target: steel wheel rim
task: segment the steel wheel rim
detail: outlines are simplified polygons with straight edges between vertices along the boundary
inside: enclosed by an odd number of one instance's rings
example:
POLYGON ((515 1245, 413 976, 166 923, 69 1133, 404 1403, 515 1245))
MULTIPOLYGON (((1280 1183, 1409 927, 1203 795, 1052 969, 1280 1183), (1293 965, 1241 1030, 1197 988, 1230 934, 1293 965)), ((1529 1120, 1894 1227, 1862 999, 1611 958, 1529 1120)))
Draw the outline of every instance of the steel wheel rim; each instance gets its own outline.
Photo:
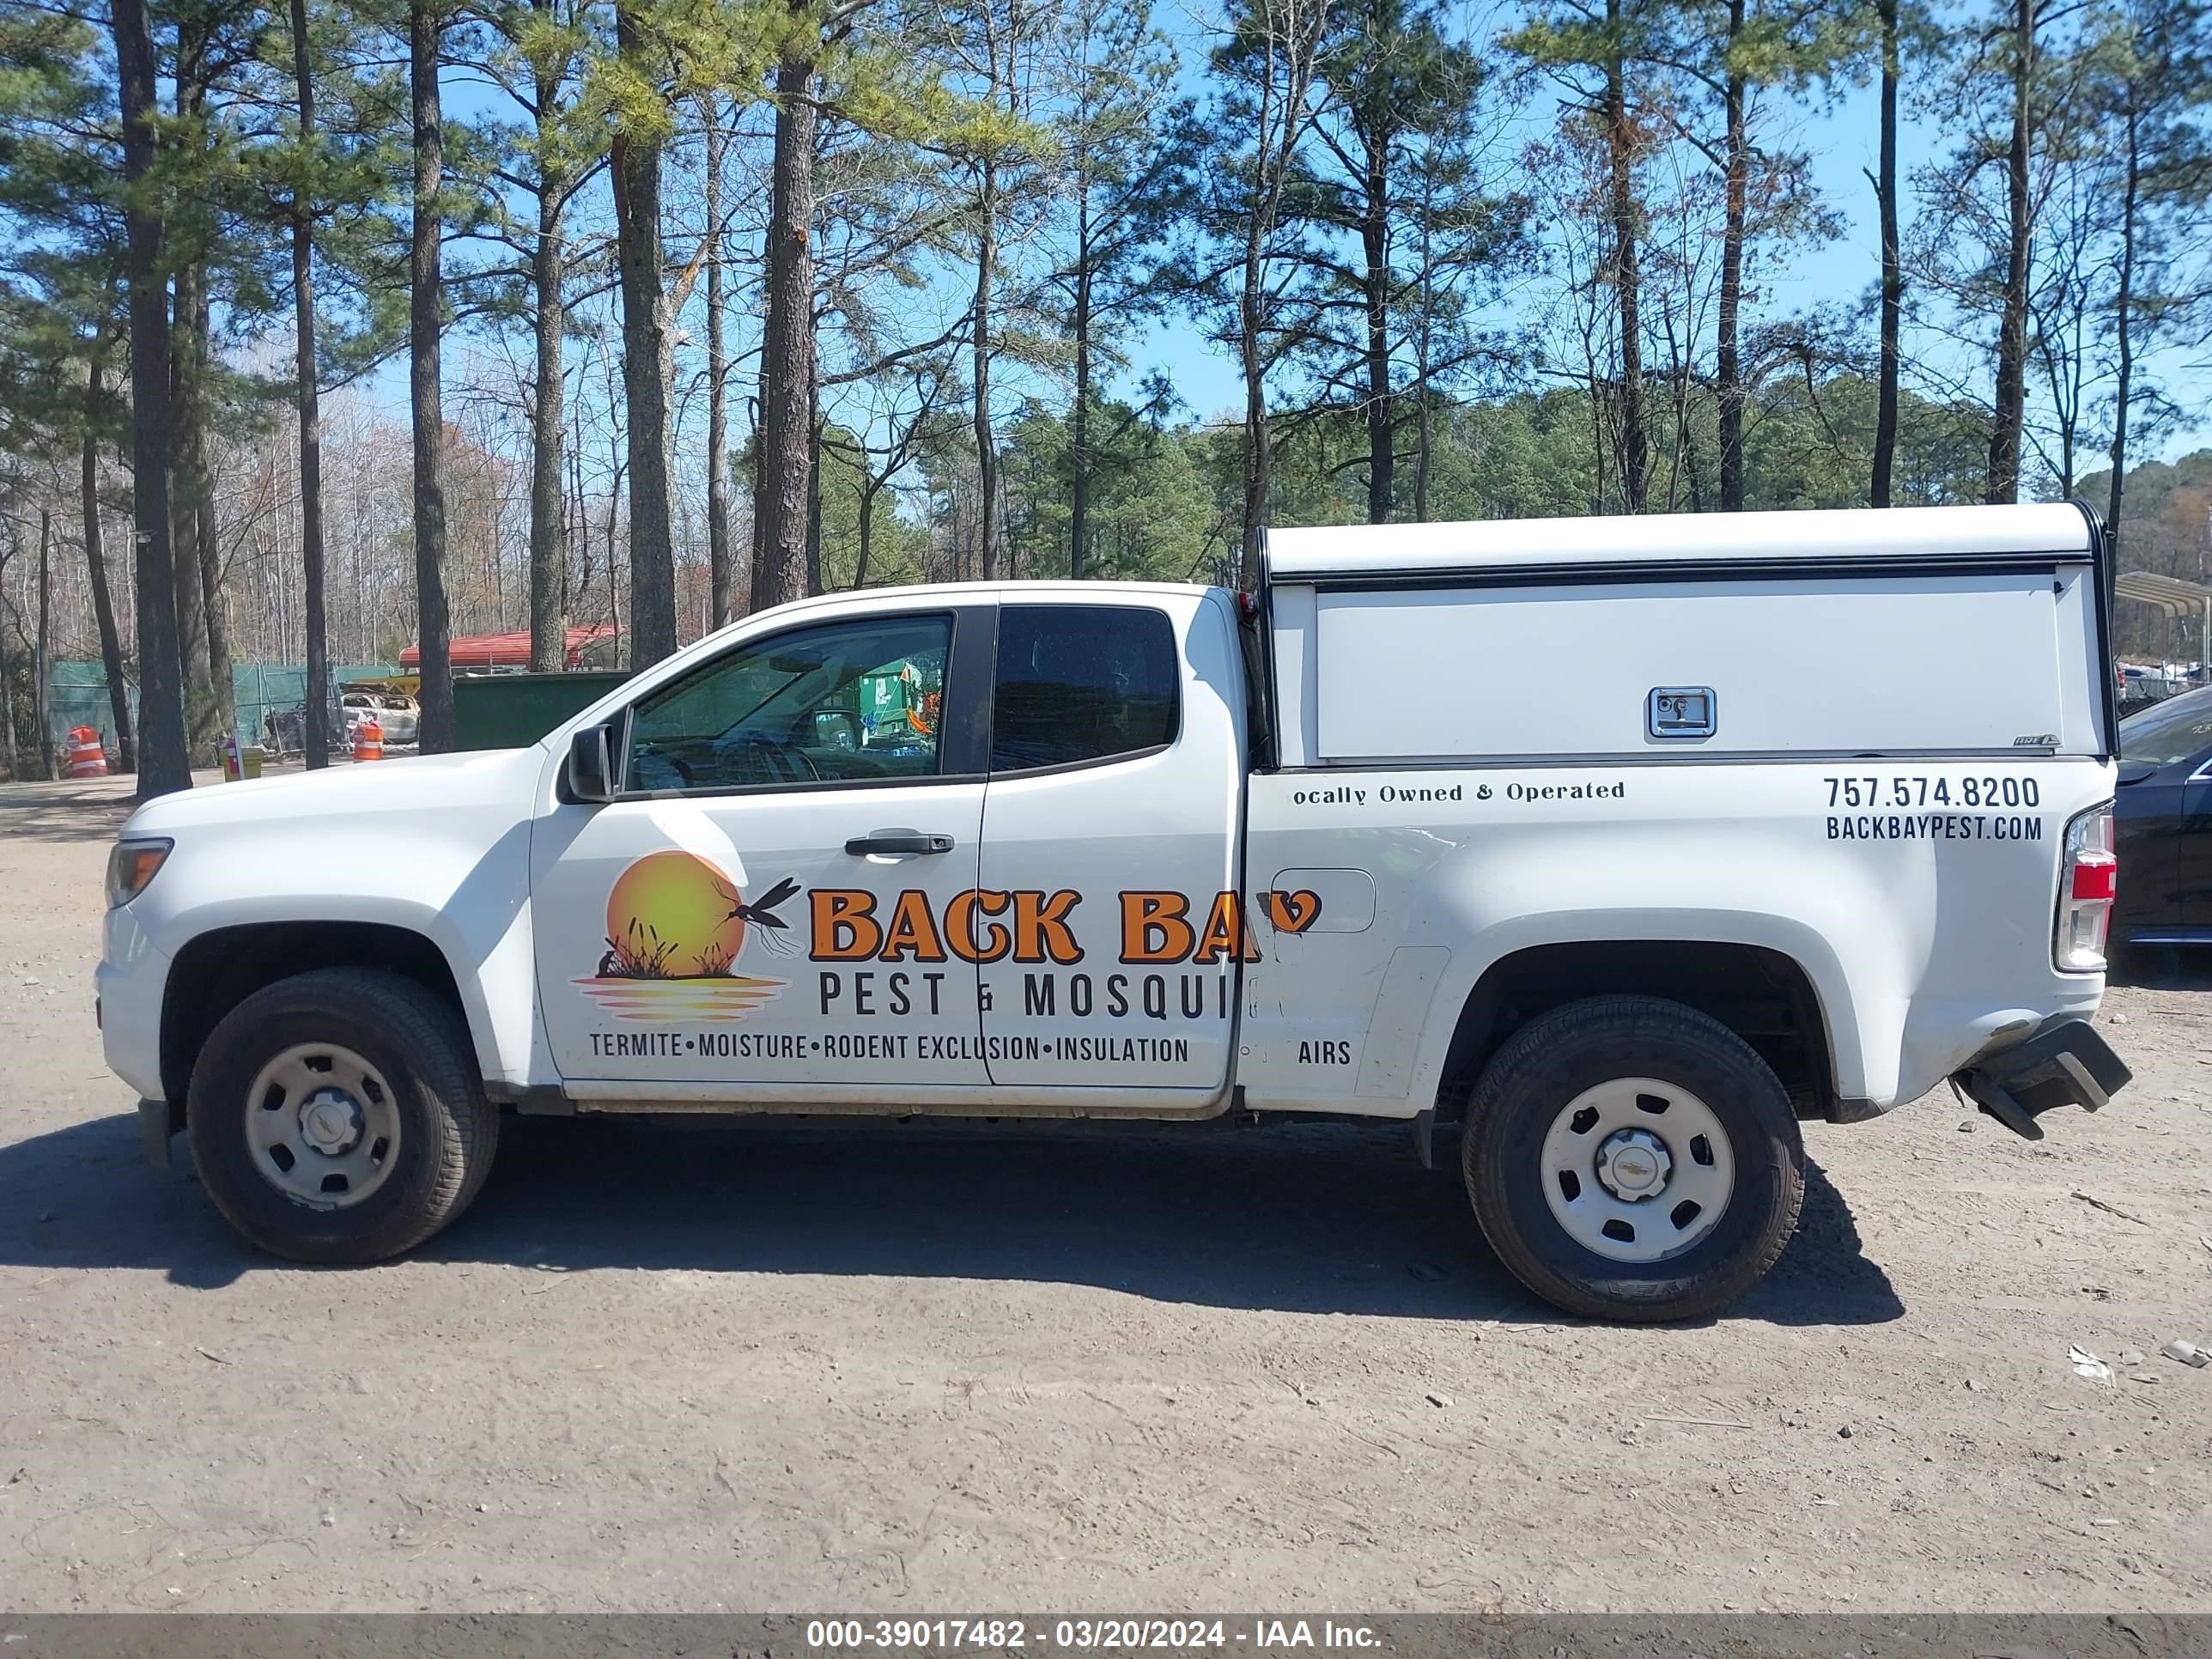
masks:
POLYGON ((1717 1115, 1698 1097, 1680 1085, 1649 1078, 1621 1078, 1601 1083, 1578 1094, 1556 1114, 1540 1150, 1540 1175, 1550 1212, 1575 1243, 1605 1259, 1626 1264, 1648 1264, 1680 1255, 1705 1239, 1719 1224, 1732 1195, 1735 1172, 1731 1140, 1717 1115))
POLYGON ((363 1057, 341 1044, 309 1042, 286 1048, 261 1068, 246 1097, 246 1128, 253 1167, 266 1182, 292 1201, 316 1210, 338 1211, 363 1202, 380 1188, 396 1165, 401 1136, 400 1117, 392 1090, 382 1074, 363 1057))

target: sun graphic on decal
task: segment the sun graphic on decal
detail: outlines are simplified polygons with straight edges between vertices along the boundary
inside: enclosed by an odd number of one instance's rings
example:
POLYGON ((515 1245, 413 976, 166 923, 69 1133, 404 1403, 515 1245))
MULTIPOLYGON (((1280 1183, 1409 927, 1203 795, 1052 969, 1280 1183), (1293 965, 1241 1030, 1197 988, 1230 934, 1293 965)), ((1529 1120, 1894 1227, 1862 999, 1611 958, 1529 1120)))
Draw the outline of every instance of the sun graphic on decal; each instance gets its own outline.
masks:
POLYGON ((787 877, 749 904, 734 880, 714 863, 692 853, 671 849, 647 854, 627 867, 611 889, 605 917, 605 949, 594 975, 574 982, 617 1017, 629 1020, 730 1019, 738 1018, 780 993, 785 981, 741 975, 736 966, 750 930, 757 927, 780 954, 793 948, 778 936, 789 926, 775 910, 799 890, 798 882, 787 877))

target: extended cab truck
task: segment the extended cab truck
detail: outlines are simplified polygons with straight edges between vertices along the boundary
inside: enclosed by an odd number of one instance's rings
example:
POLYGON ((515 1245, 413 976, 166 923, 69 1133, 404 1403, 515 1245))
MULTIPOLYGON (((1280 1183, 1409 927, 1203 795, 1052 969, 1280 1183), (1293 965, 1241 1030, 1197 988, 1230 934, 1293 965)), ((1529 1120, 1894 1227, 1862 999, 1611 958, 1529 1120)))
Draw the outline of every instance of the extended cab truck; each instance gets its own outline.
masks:
POLYGON ((109 1063, 142 1093, 151 1146, 185 1129, 208 1193, 256 1244, 304 1261, 368 1262, 411 1248, 459 1213, 485 1176, 503 1112, 766 1112, 1188 1119, 1324 1114, 1407 1121, 1425 1158, 1435 1123, 1456 1122, 1472 1207, 1498 1255, 1532 1290, 1572 1311, 1638 1320, 1702 1316, 1747 1289, 1784 1249, 1802 1200, 1801 1118, 1858 1123, 1948 1079, 2021 1134, 2054 1105, 2100 1106, 2128 1074, 2093 1030, 2112 886, 2113 678, 2106 647, 2108 579, 2094 519, 2063 505, 1325 529, 1274 533, 1258 594, 1133 583, 954 586, 823 596, 751 617, 647 669, 532 748, 388 763, 163 797, 131 817, 115 850, 100 990, 109 1063))

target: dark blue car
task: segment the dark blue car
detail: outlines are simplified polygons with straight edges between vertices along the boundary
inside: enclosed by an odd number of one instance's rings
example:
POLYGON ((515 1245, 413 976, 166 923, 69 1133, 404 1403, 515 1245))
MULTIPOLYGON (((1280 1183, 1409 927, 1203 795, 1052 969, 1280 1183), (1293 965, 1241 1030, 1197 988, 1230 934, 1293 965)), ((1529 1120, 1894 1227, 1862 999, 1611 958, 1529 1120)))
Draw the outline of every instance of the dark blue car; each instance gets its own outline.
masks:
POLYGON ((2120 759, 2115 820, 2119 880, 2111 936, 2117 945, 2212 945, 2212 686, 2184 693, 2128 717, 2120 722, 2120 759))

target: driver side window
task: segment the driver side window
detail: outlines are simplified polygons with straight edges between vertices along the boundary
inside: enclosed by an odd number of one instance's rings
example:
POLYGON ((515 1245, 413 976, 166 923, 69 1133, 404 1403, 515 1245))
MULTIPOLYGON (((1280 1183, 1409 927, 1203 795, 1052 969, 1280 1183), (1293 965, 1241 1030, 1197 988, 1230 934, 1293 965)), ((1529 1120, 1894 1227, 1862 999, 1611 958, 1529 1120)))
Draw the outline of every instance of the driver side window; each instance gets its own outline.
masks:
POLYGON ((939 769, 939 720, 952 629, 949 615, 872 617, 793 629, 742 647, 641 702, 634 711, 624 787, 629 793, 714 790, 935 776, 939 769))

